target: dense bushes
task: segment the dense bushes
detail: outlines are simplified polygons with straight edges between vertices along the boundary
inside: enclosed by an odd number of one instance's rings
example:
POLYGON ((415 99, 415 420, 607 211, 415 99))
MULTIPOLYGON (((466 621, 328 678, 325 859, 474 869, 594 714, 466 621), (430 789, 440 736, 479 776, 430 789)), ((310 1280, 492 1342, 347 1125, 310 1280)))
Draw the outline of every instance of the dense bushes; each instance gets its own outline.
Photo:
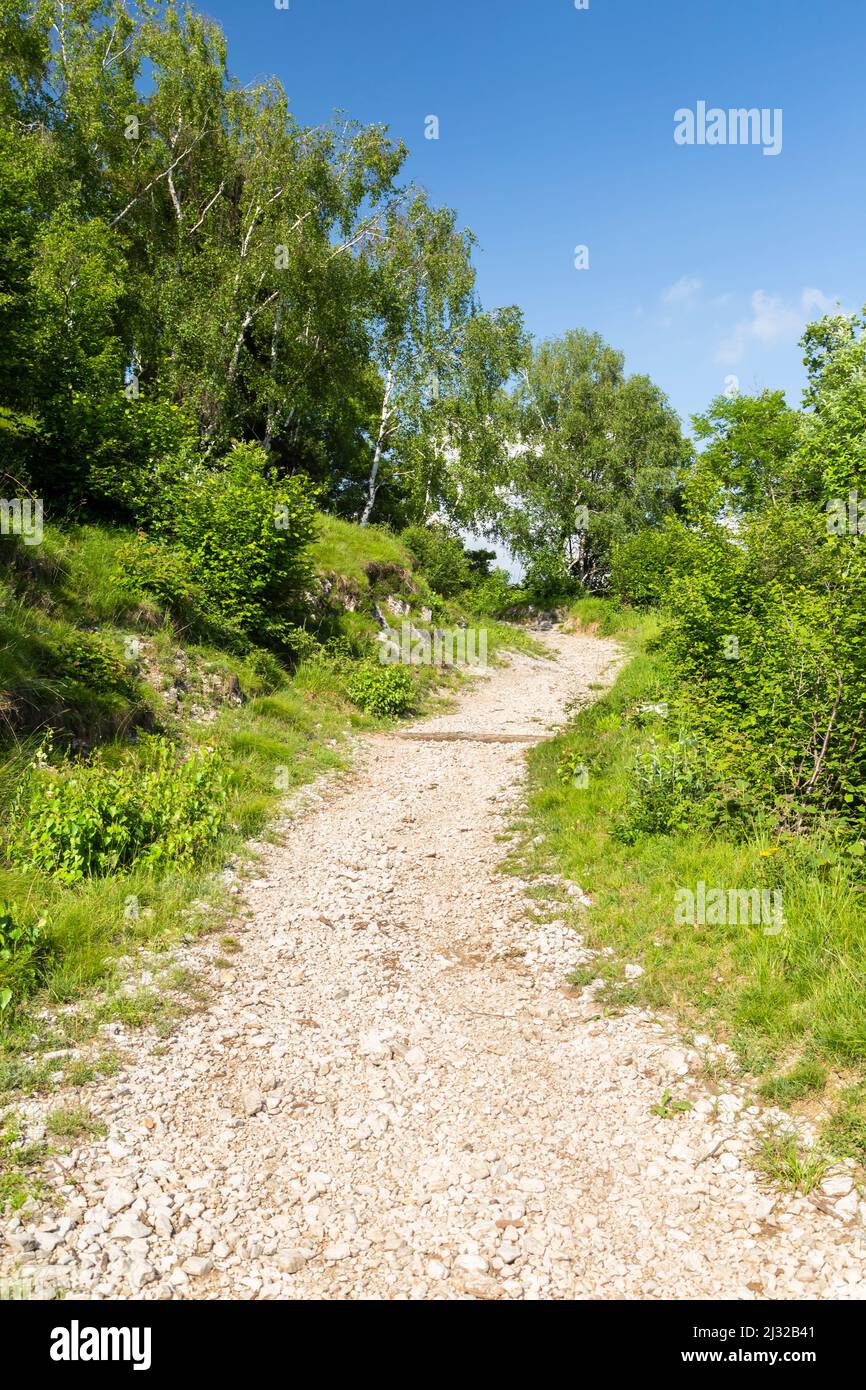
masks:
MULTIPOLYGON (((661 530, 640 533, 618 546, 613 557, 612 584, 617 596, 639 607, 660 606, 668 619, 662 640, 674 726, 707 747, 715 798, 772 813, 779 825, 799 833, 830 816, 854 838, 866 831, 866 601, 866 553, 860 529, 859 489, 866 487, 866 393, 863 388, 866 347, 860 319, 835 315, 809 327, 804 338, 809 382, 803 413, 788 409, 780 392, 718 400, 694 424, 705 446, 684 486, 685 520, 669 519, 661 530)), ((649 797, 638 772, 633 775, 633 794, 646 810, 649 797)))
POLYGON ((690 572, 699 565, 701 555, 707 544, 695 531, 691 530, 678 519, 669 517, 661 529, 640 531, 614 547, 611 563, 610 588, 621 600, 638 608, 657 607, 664 601, 674 577, 690 572))
POLYGON ((500 568, 496 568, 480 579, 466 599, 474 612, 480 616, 498 619, 507 618, 519 605, 522 595, 511 582, 506 571, 500 568))
POLYGON ((236 646, 239 636, 279 651, 289 660, 295 659, 302 644, 295 621, 301 616, 301 592, 312 576, 307 547, 314 531, 315 513, 312 489, 305 478, 279 479, 269 467, 263 451, 255 445, 236 445, 225 461, 209 470, 199 465, 162 492, 154 518, 155 538, 140 534, 118 553, 119 579, 135 590, 146 589, 196 636, 218 636, 224 645, 236 646))
MULTIPOLYGON (((807 505, 770 507, 741 521, 732 535, 714 526, 689 533, 676 522, 666 528, 671 548, 664 554, 664 533, 645 534, 621 549, 615 561, 618 591, 640 606, 660 601, 667 616, 662 642, 673 725, 706 746, 715 803, 773 810, 780 824, 799 831, 829 812, 841 817, 859 833, 866 829, 866 749, 862 739, 866 704, 866 606, 862 601, 866 556, 856 537, 829 537, 821 510, 807 505)), ((658 796, 670 798, 671 810, 654 819, 645 766, 633 771, 633 823, 649 833, 664 829, 663 821, 698 822, 708 809, 687 808, 692 796, 681 797, 677 757, 670 753, 654 767, 658 796), (664 765, 675 779, 665 791, 664 765)))
POLYGON ((579 586, 568 569, 563 555, 550 550, 540 550, 528 565, 522 585, 523 595, 530 604, 540 608, 550 608, 568 600, 578 592, 579 586))
POLYGON ((382 718, 395 718, 410 712, 415 702, 416 688, 411 672, 402 666, 380 666, 366 664, 356 668, 346 682, 347 693, 354 703, 367 713, 382 718))
POLYGON ((443 526, 434 524, 427 526, 417 525, 406 528, 401 535, 401 539, 408 549, 431 586, 437 593, 446 598, 453 598, 471 586, 476 576, 470 558, 461 541, 443 526))
POLYGON ((166 492, 160 509, 159 530, 184 551, 190 575, 215 611, 263 643, 279 645, 283 635, 291 629, 290 611, 297 608, 300 592, 311 576, 304 549, 313 535, 315 511, 312 490, 305 477, 278 479, 259 446, 242 444, 236 445, 219 470, 195 469, 166 492))
POLYGON ((765 801, 777 802, 785 823, 798 826, 821 811, 832 810, 865 824, 866 753, 862 740, 866 690, 866 615, 861 596, 865 574, 863 553, 852 540, 835 543, 820 534, 821 517, 815 513, 813 534, 803 531, 796 569, 811 564, 816 572, 814 588, 804 583, 801 576, 777 565, 768 548, 774 540, 766 525, 747 528, 740 543, 718 553, 717 564, 673 585, 668 599, 672 620, 665 643, 675 684, 674 701, 683 720, 713 741, 718 768, 749 783, 765 801))
POLYGON ((223 831, 227 793, 227 775, 220 755, 204 749, 182 760, 165 740, 156 738, 143 743, 144 757, 129 752, 113 767, 96 754, 89 763, 54 767, 36 765, 20 787, 13 810, 11 836, 5 850, 12 864, 37 869, 70 883, 143 864, 161 864, 175 869, 188 868, 199 862, 223 831))

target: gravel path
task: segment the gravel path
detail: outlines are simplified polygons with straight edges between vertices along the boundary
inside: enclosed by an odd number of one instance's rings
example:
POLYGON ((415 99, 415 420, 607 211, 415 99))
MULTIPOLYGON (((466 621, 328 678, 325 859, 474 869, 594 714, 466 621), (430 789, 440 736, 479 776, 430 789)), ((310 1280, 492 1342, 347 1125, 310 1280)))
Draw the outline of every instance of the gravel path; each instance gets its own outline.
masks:
MULTIPOLYGON (((244 890, 252 914, 231 973, 217 968, 218 942, 198 942, 186 952, 187 964, 221 984, 210 1006, 186 1019, 166 1045, 142 1048, 123 1076, 88 1089, 82 1098, 109 1125, 109 1134, 63 1158, 68 1202, 55 1219, 10 1222, 0 1252, 1 1269, 81 1296, 161 1298, 791 1298, 864 1297, 862 1204, 844 1172, 812 1201, 765 1191, 744 1161, 758 1119, 731 1082, 721 1096, 695 1075, 701 1061, 664 1022, 634 1011, 605 1019, 588 991, 568 991, 563 976, 590 955, 564 923, 536 921, 521 883, 498 873, 505 821, 519 794, 525 748, 515 741, 423 740, 382 735, 363 740, 353 774, 319 787, 276 845, 262 847, 257 877, 244 890), (650 1113, 667 1086, 697 1102, 693 1110, 666 1120, 650 1113)), ((618 655, 612 643, 557 631, 544 635, 555 661, 518 657, 463 692, 455 710, 416 725, 416 731, 541 736, 592 683, 611 678, 618 655)))

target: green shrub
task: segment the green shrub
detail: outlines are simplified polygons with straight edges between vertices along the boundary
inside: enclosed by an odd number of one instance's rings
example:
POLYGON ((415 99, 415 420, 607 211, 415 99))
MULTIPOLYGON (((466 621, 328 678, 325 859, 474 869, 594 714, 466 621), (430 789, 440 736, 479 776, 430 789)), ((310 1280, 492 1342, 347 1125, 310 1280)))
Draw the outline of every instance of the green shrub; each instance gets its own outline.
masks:
POLYGON ((17 798, 13 811, 13 829, 6 853, 13 864, 43 871, 69 884, 142 864, 162 863, 191 868, 219 838, 225 821, 228 778, 219 754, 202 749, 182 761, 164 738, 142 739, 142 757, 129 750, 117 766, 108 766, 98 754, 87 764, 36 767, 17 798))
POLYGON ((708 763, 707 751, 693 739, 681 736, 674 744, 666 744, 654 739, 648 748, 637 753, 631 769, 625 814, 615 828, 618 839, 632 844, 642 835, 669 834, 684 828, 694 816, 694 808, 713 791, 713 780, 708 763))
POLYGON ((309 481, 301 476, 280 479, 270 467, 263 449, 251 444, 237 444, 218 470, 194 469, 165 495, 159 518, 159 529, 183 551, 190 579, 201 589, 210 608, 263 645, 285 646, 288 633, 295 630, 288 617, 312 577, 306 548, 313 534, 315 519, 313 493, 309 481))
POLYGON ((78 631, 60 639, 55 650, 58 663, 56 673, 80 682, 98 691, 116 693, 133 699, 137 692, 137 682, 130 667, 103 637, 78 631))
POLYGON ((667 600, 673 620, 663 641, 671 669, 671 697, 679 718, 714 747, 714 760, 722 778, 746 784, 765 805, 777 807, 783 822, 798 830, 830 810, 842 815, 856 828, 866 826, 866 747, 862 735, 866 688, 866 611, 862 599, 866 570, 866 551, 857 537, 828 537, 822 515, 814 509, 769 509, 741 530, 736 539, 706 551, 701 569, 672 583, 667 600))
POLYGON ((469 602, 473 611, 479 615, 495 618, 504 618, 519 604, 522 596, 520 590, 512 584, 506 571, 497 567, 477 583, 474 589, 469 596, 469 602))
POLYGON ((688 530, 678 519, 669 518, 662 529, 640 531, 614 547, 611 560, 610 586, 613 593, 624 602, 639 608, 655 607, 663 603, 674 576, 690 572, 698 566, 704 545, 697 534, 688 530))
POLYGON ((253 648, 246 657, 246 664, 256 677, 263 682, 266 692, 270 693, 279 688, 285 679, 285 671, 272 653, 262 648, 253 648))
POLYGON ((544 550, 536 554, 530 562, 522 583, 522 588, 526 601, 538 608, 553 608, 576 594, 578 586, 570 572, 562 555, 552 550, 544 550))
POLYGON ((346 682, 346 689, 350 699, 366 713, 382 718, 396 718, 408 713, 415 704, 415 685, 411 673, 402 666, 377 666, 370 664, 355 669, 346 682))
POLYGON ((1 903, 0 908, 0 1015, 36 990, 44 977, 51 952, 45 930, 47 922, 44 918, 25 925, 17 919, 14 908, 8 903, 1 903))
POLYGON ((118 586, 127 590, 131 598, 145 594, 151 595, 163 610, 172 617, 188 637, 215 642, 231 651, 246 653, 251 643, 239 626, 215 611, 202 587, 191 578, 189 556, 179 547, 140 535, 118 549, 116 577, 118 586))
POLYGON ((203 608, 204 594, 191 582, 185 554, 177 548, 138 535, 136 539, 121 547, 117 554, 118 568, 117 575, 119 584, 129 589, 131 594, 143 589, 149 591, 168 612, 178 617, 185 617, 203 608))
POLYGON ((406 528, 401 534, 401 538, 432 588, 444 598, 454 597, 472 586, 477 576, 470 557, 459 538, 442 525, 432 524, 427 526, 415 525, 406 528))
POLYGON ((197 432, 190 417, 179 406, 143 395, 131 400, 121 391, 105 400, 75 393, 66 420, 78 454, 89 462, 84 490, 89 511, 147 525, 160 503, 161 495, 185 472, 196 451, 197 432))

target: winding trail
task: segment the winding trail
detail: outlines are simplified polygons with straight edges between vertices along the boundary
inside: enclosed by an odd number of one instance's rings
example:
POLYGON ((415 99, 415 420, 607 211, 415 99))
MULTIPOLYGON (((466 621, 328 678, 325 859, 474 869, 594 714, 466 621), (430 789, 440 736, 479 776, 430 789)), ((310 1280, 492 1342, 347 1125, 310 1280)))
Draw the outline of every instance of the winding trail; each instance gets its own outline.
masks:
MULTIPOLYGON (((543 635, 554 661, 519 656, 463 690, 455 708, 398 736, 365 738, 350 776, 319 785, 282 829, 281 843, 261 847, 258 876, 243 887, 251 914, 230 972, 214 963, 223 949, 214 940, 185 949, 186 964, 220 984, 209 1006, 186 1019, 165 1045, 149 1044, 122 1076, 89 1088, 82 1100, 109 1125, 109 1136, 70 1153, 62 1177, 75 1188, 56 1222, 11 1224, 2 1249, 2 1268, 79 1295, 196 1298, 816 1298, 865 1296, 862 1205, 845 1187, 816 1203, 763 1190, 744 1160, 758 1117, 732 1082, 720 1096, 696 1075, 701 1061, 664 1021, 636 1011, 605 1019, 591 995, 566 989, 564 975, 590 955, 564 921, 539 921, 521 883, 498 872, 508 818, 518 804, 526 743, 565 719, 566 705, 612 675, 620 656, 611 642, 555 631, 543 635), (665 1120, 651 1113, 667 1086, 695 1101, 694 1110, 665 1120), (487 738, 413 738, 413 733, 487 738)), ((568 912, 584 898, 577 885, 550 886, 568 912)))

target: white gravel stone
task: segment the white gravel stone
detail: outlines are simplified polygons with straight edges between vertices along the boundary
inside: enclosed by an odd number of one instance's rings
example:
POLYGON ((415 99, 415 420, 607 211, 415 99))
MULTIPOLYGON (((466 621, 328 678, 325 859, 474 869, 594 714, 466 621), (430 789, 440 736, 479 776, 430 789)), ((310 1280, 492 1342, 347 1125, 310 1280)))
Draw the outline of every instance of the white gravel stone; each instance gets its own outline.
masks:
POLYGON ((453 1263, 455 1268, 471 1274, 482 1274, 486 1273, 489 1267, 487 1260, 476 1254, 461 1254, 456 1257, 453 1263))
POLYGON ((833 1198, 847 1196, 854 1189, 854 1178, 849 1174, 841 1174, 828 1177, 821 1184, 821 1190, 827 1196, 833 1198))
POLYGON ((248 1117, 252 1117, 259 1113, 265 1106, 265 1098, 261 1091, 255 1088, 247 1088, 242 1095, 242 1105, 244 1112, 248 1117))
POLYGON ((135 1200, 134 1194, 126 1189, 119 1187, 111 1187, 102 1199, 102 1204, 107 1212, 113 1215, 131 1206, 135 1200))

